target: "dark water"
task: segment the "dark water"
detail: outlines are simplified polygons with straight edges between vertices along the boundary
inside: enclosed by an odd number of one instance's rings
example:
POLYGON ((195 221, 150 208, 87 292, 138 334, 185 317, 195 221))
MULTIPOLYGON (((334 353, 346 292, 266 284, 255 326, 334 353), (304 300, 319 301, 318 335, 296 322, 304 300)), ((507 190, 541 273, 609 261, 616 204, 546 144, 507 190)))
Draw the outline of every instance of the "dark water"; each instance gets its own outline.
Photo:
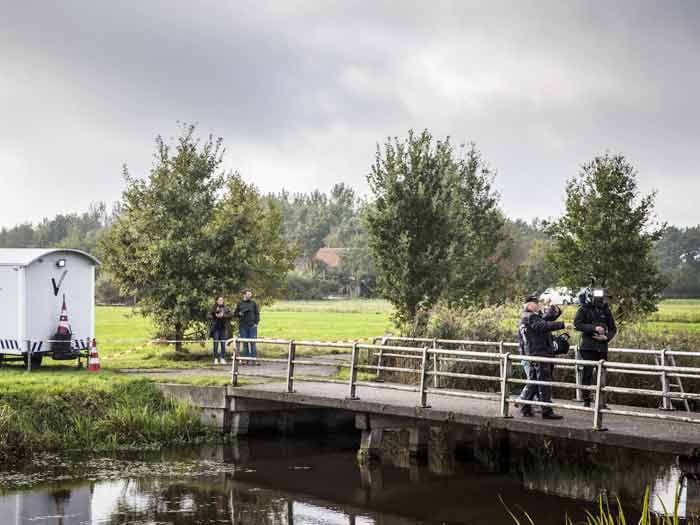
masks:
POLYGON ((700 485, 683 474, 683 465, 675 458, 595 447, 584 449, 574 443, 539 440, 511 443, 507 447, 478 440, 459 449, 457 456, 432 451, 425 464, 417 466, 399 452, 387 454, 381 465, 359 466, 355 457, 357 436, 331 440, 249 439, 233 444, 95 458, 44 456, 24 468, 0 472, 0 524, 90 524, 163 523, 182 524, 211 523, 244 524, 364 524, 402 525, 451 523, 486 524, 512 524, 501 499, 515 512, 527 511, 538 525, 563 524, 565 515, 580 520, 601 494, 620 498, 628 507, 628 523, 636 519, 634 514, 647 484, 651 486, 656 508, 661 510, 660 500, 671 508, 675 488, 681 486, 681 513, 696 513, 700 507, 700 485))

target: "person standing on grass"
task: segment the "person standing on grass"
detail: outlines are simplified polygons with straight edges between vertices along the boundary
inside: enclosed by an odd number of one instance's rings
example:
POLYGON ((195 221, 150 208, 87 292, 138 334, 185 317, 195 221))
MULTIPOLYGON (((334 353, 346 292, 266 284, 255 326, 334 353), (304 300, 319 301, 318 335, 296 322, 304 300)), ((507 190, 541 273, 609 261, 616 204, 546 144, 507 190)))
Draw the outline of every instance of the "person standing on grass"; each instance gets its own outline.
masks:
POLYGON ((232 335, 232 331, 231 320, 233 315, 229 307, 225 305, 225 301, 223 296, 219 296, 216 300, 214 305, 210 313, 210 329, 209 334, 213 340, 213 352, 214 364, 226 364, 225 356, 226 348, 226 340, 230 339, 232 335), (216 353, 220 348, 220 354, 216 353))
MULTIPOLYGON (((239 334, 241 338, 250 339, 257 339, 257 329, 260 319, 260 315, 258 305, 252 299, 253 294, 251 289, 245 289, 242 301, 239 302, 234 311, 234 316, 238 319, 239 327, 239 334)), ((255 342, 244 342, 242 356, 256 358, 257 354, 255 342)), ((239 347, 237 342, 237 351, 239 347)), ((244 360, 241 364, 245 364, 244 360)), ((260 363, 254 362, 256 365, 260 363)))

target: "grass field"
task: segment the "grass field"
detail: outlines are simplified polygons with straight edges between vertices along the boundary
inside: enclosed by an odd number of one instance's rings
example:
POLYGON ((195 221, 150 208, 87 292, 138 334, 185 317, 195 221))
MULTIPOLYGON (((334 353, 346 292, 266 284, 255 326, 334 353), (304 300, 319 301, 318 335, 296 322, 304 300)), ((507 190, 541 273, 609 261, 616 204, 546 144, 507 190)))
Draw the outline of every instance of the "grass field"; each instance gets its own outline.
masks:
MULTIPOLYGON (((359 339, 367 340, 391 330, 390 314, 392 309, 386 301, 376 300, 353 300, 349 301, 313 301, 279 302, 262 310, 258 337, 305 340, 344 341, 359 339)), ((175 356, 172 345, 154 344, 150 342, 153 337, 153 329, 149 321, 133 314, 130 307, 97 307, 96 324, 96 335, 103 358, 103 366, 107 368, 188 368, 209 360, 211 343, 202 344, 194 343, 187 345, 189 353, 175 356)))

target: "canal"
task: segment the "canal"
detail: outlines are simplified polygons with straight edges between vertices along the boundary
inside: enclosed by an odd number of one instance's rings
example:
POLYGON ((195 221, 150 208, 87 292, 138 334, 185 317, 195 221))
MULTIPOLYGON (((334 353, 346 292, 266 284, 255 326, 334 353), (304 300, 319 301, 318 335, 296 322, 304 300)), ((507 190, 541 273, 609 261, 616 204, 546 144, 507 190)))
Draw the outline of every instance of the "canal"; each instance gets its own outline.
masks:
MULTIPOLYGON (((623 501, 629 523, 634 523, 646 486, 651 487, 653 508, 663 514, 663 507, 672 508, 676 487, 681 489, 680 515, 700 512, 700 487, 684 460, 670 456, 593 446, 586 448, 573 441, 509 437, 505 447, 502 436, 483 435, 453 448, 432 446, 429 456, 419 463, 404 453, 404 436, 397 432, 387 443, 381 461, 361 465, 356 458, 358 435, 327 438, 248 438, 221 445, 157 451, 130 452, 107 456, 43 455, 20 467, 5 467, 0 474, 0 523, 5 524, 181 524, 212 523, 276 525, 289 524, 372 524, 393 525, 438 524, 513 524, 504 505, 520 515, 526 510, 537 525, 562 524, 567 515, 575 521, 583 519, 586 510, 593 510, 600 496, 623 501)), ((446 438, 438 433, 430 437, 435 443, 446 438)))

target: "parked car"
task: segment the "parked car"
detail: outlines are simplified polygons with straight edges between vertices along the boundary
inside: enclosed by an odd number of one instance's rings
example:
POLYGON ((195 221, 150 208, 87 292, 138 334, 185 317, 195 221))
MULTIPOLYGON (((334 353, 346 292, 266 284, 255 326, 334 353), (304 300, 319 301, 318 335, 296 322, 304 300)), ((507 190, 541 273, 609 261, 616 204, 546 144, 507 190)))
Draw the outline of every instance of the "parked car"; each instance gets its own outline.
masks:
POLYGON ((556 288, 547 288, 540 296, 540 300, 549 304, 564 305, 574 304, 575 300, 571 291, 565 287, 560 287, 556 288))

